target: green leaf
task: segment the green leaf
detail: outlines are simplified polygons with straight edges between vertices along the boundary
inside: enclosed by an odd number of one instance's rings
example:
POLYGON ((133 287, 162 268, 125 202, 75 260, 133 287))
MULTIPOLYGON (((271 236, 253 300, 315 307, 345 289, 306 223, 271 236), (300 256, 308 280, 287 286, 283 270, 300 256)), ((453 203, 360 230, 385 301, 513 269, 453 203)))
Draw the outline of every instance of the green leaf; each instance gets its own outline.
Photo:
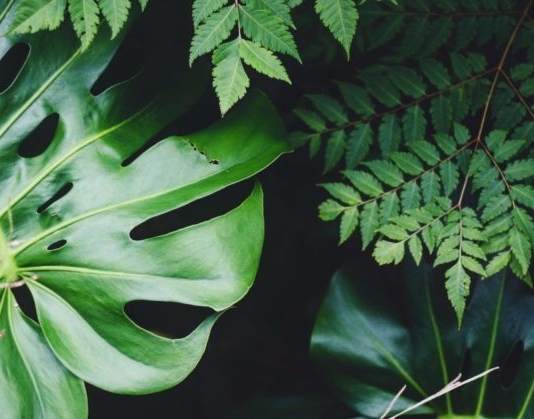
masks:
POLYGON ((2 335, 0 346, 3 356, 9 355, 9 362, 3 362, 3 367, 0 371, 0 386, 3 390, 0 394, 0 401, 4 415, 12 417, 52 417, 57 418, 88 417, 85 389, 83 383, 62 365, 51 350, 39 326, 33 321, 23 314, 20 308, 16 307, 15 297, 11 291, 3 291, 0 300, 0 328, 2 335))
POLYGON ((501 163, 515 156, 521 149, 526 142, 522 140, 508 140, 503 143, 503 145, 496 150, 495 149, 494 156, 495 160, 499 163, 501 163))
POLYGON ((437 88, 441 90, 449 87, 451 83, 449 74, 446 68, 438 61, 431 58, 427 58, 420 61, 421 71, 422 69, 423 73, 432 84, 437 88))
POLYGON ((366 157, 368 153, 373 140, 373 133, 371 125, 368 123, 358 125, 347 135, 346 144, 346 169, 352 169, 366 157))
POLYGON ((504 171, 504 175, 508 181, 512 181, 523 180, 534 176, 534 159, 525 159, 523 160, 519 160, 513 161, 509 163, 504 171))
POLYGON ((399 89, 406 95, 416 99, 423 97, 426 93, 426 85, 417 73, 412 69, 405 67, 398 66, 393 68, 389 74, 390 78, 398 89, 399 89))
POLYGON ((423 167, 421 162, 417 157, 410 153, 402 152, 395 152, 390 155, 390 157, 399 168, 404 172, 408 174, 413 176, 417 176, 421 174, 423 170, 423 167))
POLYGON ((417 266, 421 263, 423 252, 423 250, 422 243, 418 236, 412 236, 408 241, 408 247, 411 254, 417 266))
POLYGON ((517 229, 511 229, 509 236, 509 244, 513 255, 516 259, 518 263, 521 270, 522 275, 526 275, 528 271, 532 254, 532 244, 528 239, 522 232, 517 229))
POLYGON ((358 14, 355 4, 353 0, 315 0, 315 10, 323 23, 340 43, 343 47, 347 56, 350 57, 350 48, 356 29, 358 14))
POLYGON ((291 83, 286 71, 280 60, 270 51, 253 42, 243 39, 242 39, 239 45, 239 53, 244 62, 260 73, 267 75, 269 77, 285 81, 291 83))
POLYGON ((355 112, 363 117, 367 117, 372 115, 376 112, 372 103, 366 90, 353 84, 344 82, 336 82, 341 93, 345 101, 350 108, 355 112))
POLYGON ((46 29, 51 30, 57 29, 64 18, 65 10, 67 4, 67 0, 50 0, 46 1, 40 0, 21 0, 15 4, 16 8, 15 16, 10 26, 10 31, 14 33, 24 33, 29 32, 31 33, 46 29))
POLYGON ((196 28, 209 16, 220 9, 226 4, 228 3, 227 0, 194 0, 192 8, 192 14, 194 26, 196 28))
POLYGON ((379 265, 390 264, 399 264, 403 260, 405 251, 405 245, 404 241, 398 242, 393 242, 385 240, 379 240, 376 244, 375 248, 373 252, 373 256, 379 265))
POLYGON ((100 1, 100 7, 103 15, 105 19, 109 25, 112 31, 112 39, 117 36, 119 32, 122 28, 127 20, 130 9, 131 4, 131 0, 106 0, 104 1, 100 1))
MULTIPOLYGON (((367 89, 375 98, 387 107, 394 107, 401 104, 401 97, 400 93, 393 83, 387 77, 383 76, 379 73, 380 69, 372 68, 360 73, 359 78, 364 82, 367 89)), ((390 114, 387 116, 394 116, 390 114)))
POLYGON ((395 192, 390 192, 385 195, 382 199, 380 205, 380 224, 384 224, 389 223, 391 219, 399 214, 400 208, 400 202, 398 196, 395 192))
POLYGON ((401 140, 401 128, 395 116, 391 114, 387 114, 382 120, 379 127, 379 134, 378 139, 382 155, 382 156, 387 157, 392 153, 398 150, 401 140))
POLYGON ((441 94, 431 100, 430 111, 434 128, 437 133, 448 133, 450 130, 453 118, 453 109, 450 100, 446 97, 441 94))
POLYGON ((321 94, 311 94, 306 96, 313 104, 316 109, 328 120, 334 123, 339 124, 346 124, 348 121, 348 117, 346 112, 344 108, 338 101, 327 95, 321 94))
POLYGON ((512 68, 510 71, 510 75, 513 81, 520 81, 524 80, 529 77, 534 73, 534 64, 530 63, 520 63, 512 68))
POLYGON ((494 195, 489 199, 487 204, 484 208, 481 219, 485 222, 487 222, 495 218, 508 211, 511 207, 512 203, 508 195, 494 195))
POLYGON ((318 209, 319 209, 319 216, 321 220, 325 221, 329 221, 333 220, 343 213, 346 208, 340 204, 336 200, 329 199, 323 202, 322 202, 318 209))
POLYGON ((439 196, 440 192, 440 179, 438 175, 433 171, 428 171, 423 174, 421 178, 421 182, 422 196, 425 204, 431 204, 434 200, 435 197, 439 196))
POLYGON ((406 230, 402 228, 395 224, 385 224, 377 230, 382 234, 389 239, 396 241, 402 241, 408 238, 408 234, 406 230))
POLYGON ((463 267, 468 270, 472 272, 482 276, 482 277, 486 277, 486 272, 480 262, 477 260, 468 256, 462 256, 461 262, 463 267))
POLYGON ((413 182, 406 183, 402 189, 401 194, 401 199, 403 210, 405 211, 416 208, 420 207, 421 197, 420 188, 416 182, 412 181, 413 182))
POLYGON ((399 389, 406 384, 407 388, 398 399, 388 417, 392 416, 440 389, 453 380, 465 360, 465 349, 470 348, 470 372, 461 376, 465 380, 497 364, 506 369, 510 366, 510 355, 522 348, 521 367, 515 370, 515 378, 505 390, 496 372, 459 388, 422 406, 425 410, 417 412, 427 416, 445 417, 449 405, 451 411, 460 412, 465 417, 527 418, 531 415, 532 348, 517 342, 529 341, 532 337, 531 319, 534 314, 530 301, 532 297, 521 283, 506 277, 503 273, 476 283, 460 330, 441 287, 434 286, 441 275, 424 264, 419 268, 395 269, 396 274, 374 282, 366 273, 376 269, 363 258, 335 273, 317 315, 311 338, 311 356, 337 396, 354 411, 362 416, 374 418, 380 417, 399 389))
POLYGON ((293 112, 311 129, 318 132, 326 131, 326 124, 323 118, 316 112, 311 111, 304 109, 295 109, 293 112))
POLYGON ((457 143, 461 145, 462 145, 466 143, 470 140, 471 136, 469 130, 464 126, 458 123, 453 123, 454 137, 457 143))
POLYGON ((230 36, 232 30, 237 22, 238 14, 235 6, 231 5, 218 10, 216 13, 211 14, 195 31, 191 44, 189 59, 190 67, 196 58, 213 50, 218 47, 221 48, 220 44, 230 36))
POLYGON ((469 289, 471 280, 468 274, 466 272, 460 261, 460 260, 445 272, 446 280, 445 285, 448 297, 456 313, 459 327, 461 325, 465 309, 465 303, 466 299, 469 294, 469 289))
POLYGON ((245 6, 239 6, 239 19, 243 30, 247 37, 251 38, 251 40, 262 45, 266 48, 273 51, 287 54, 293 57, 299 62, 301 62, 299 54, 292 35, 288 28, 277 19, 273 19, 271 14, 266 10, 257 10, 253 8, 245 6))
POLYGON ((356 207, 351 207, 343 212, 340 225, 340 238, 339 242, 340 244, 346 241, 352 234, 355 230, 358 224, 359 213, 356 207))
POLYGON ((387 161, 375 160, 364 163, 364 165, 368 167, 379 180, 387 185, 395 187, 399 185, 404 182, 403 175, 396 165, 387 161))
POLYGON ((346 136, 344 130, 337 130, 332 133, 329 137, 326 144, 325 160, 325 164, 324 173, 328 172, 336 166, 342 158, 345 151, 345 140, 346 136))
POLYGON ((421 142, 425 139, 426 131, 426 118, 424 112, 420 106, 416 105, 408 108, 403 117, 403 129, 405 141, 410 143, 413 142, 421 142))
POLYGON ((431 166, 435 165, 439 162, 440 158, 439 152, 437 148, 433 144, 426 141, 411 141, 407 143, 409 149, 413 151, 419 158, 431 166))
POLYGON ((95 0, 68 0, 68 8, 75 31, 82 44, 82 49, 87 49, 93 40, 96 34, 99 22, 100 22, 99 15, 100 10, 95 0))
POLYGON ((355 205, 361 202, 361 197, 359 193, 355 189, 350 186, 343 183, 324 183, 319 185, 327 190, 330 195, 344 203, 348 205, 355 205))
POLYGON ((515 185, 511 187, 511 195, 513 200, 518 202, 534 210, 534 188, 529 185, 515 185))
POLYGON ((507 267, 510 261, 510 251, 503 251, 494 256, 486 266, 486 272, 488 276, 494 275, 501 271, 507 267))
POLYGON ((376 234, 380 222, 378 202, 374 201, 365 205, 361 213, 360 224, 360 230, 362 238, 362 246, 364 250, 372 241, 376 234))
POLYGON ((456 164, 449 160, 440 165, 440 175, 442 180, 444 192, 445 196, 450 196, 455 190, 458 185, 459 179, 459 173, 458 168, 456 164))
POLYGON ((256 9, 260 9, 267 10, 271 13, 273 17, 277 17, 287 26, 294 28, 293 20, 292 20, 290 12, 290 8, 295 6, 288 6, 284 0, 247 0, 247 4, 252 7, 256 9))
POLYGON ((121 40, 109 40, 105 31, 82 55, 77 41, 66 24, 54 32, 17 36, 17 41, 29 44, 32 53, 16 82, 0 96, 1 119, 0 124, 0 189, 7 192, 0 195, 0 365, 0 404, 10 417, 82 418, 88 416, 82 380, 104 389, 127 394, 149 393, 172 387, 188 376, 202 356, 212 326, 221 313, 241 299, 252 286, 260 258, 264 232, 262 194, 259 184, 237 207, 179 229, 171 227, 162 233, 146 228, 146 222, 208 196, 257 173, 288 149, 282 122, 264 95, 253 93, 237 108, 211 127, 184 137, 161 133, 186 112, 200 96, 205 82, 205 71, 188 72, 184 62, 167 53, 177 38, 165 19, 150 33, 162 41, 138 45, 140 54, 148 56, 142 72, 95 95, 92 87, 113 59, 121 40), (207 308, 212 312, 182 337, 160 336, 136 324, 124 312, 129 301, 163 301, 207 308), (28 144, 28 135, 43 123, 50 124, 49 144, 30 157, 19 151, 19 144, 28 144), (37 323, 21 315, 13 287, 27 287, 36 307, 37 323), (147 149, 144 144, 158 135, 161 140, 147 149))
POLYGON ((213 74, 213 84, 219 100, 219 105, 222 116, 240 99, 244 96, 249 86, 249 79, 243 67, 239 53, 240 45, 240 40, 235 40, 219 46, 214 53, 213 58, 214 63, 213 74))
POLYGON ((378 180, 372 175, 366 172, 361 171, 357 170, 347 170, 342 173, 350 180, 350 181, 355 187, 363 193, 368 195, 372 197, 376 197, 380 196, 383 192, 382 186, 378 180))

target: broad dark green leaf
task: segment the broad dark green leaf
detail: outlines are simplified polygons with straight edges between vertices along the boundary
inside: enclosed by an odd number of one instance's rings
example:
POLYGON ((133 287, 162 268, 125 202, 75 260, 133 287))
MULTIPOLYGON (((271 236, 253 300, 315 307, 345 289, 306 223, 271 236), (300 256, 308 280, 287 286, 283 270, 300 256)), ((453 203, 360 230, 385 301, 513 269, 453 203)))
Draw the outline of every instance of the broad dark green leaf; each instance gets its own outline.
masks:
MULTIPOLYGON (((135 76, 93 95, 92 88, 113 57, 121 40, 109 41, 105 31, 82 53, 75 37, 67 29, 56 32, 1 39, 0 55, 4 55, 15 43, 26 42, 32 50, 15 82, 0 96, 0 190, 0 269, 0 365, 1 415, 16 418, 50 417, 81 418, 87 415, 83 380, 113 392, 140 394, 157 391, 177 384, 191 372, 203 354, 211 328, 220 313, 243 297, 253 283, 259 260, 263 238, 262 192, 258 184, 244 201, 232 210, 195 224, 150 236, 137 236, 138 226, 155 217, 183 207, 257 173, 288 148, 281 121, 264 96, 254 93, 240 108, 206 130, 184 136, 169 135, 148 148, 146 144, 175 119, 186 112, 202 91, 206 73, 202 71, 191 72, 168 57, 170 38, 156 47, 147 44, 145 67, 135 76), (126 303, 136 300, 163 301, 210 308, 212 313, 189 334, 179 338, 159 336, 133 323, 124 310, 126 303), (27 286, 37 309, 38 324, 24 316, 18 308, 12 287, 27 286), (44 121, 57 121, 49 134, 49 142, 36 153, 30 134, 44 121)), ((12 17, 9 13, 1 24, 4 30, 12 17)))
POLYGON ((533 418, 534 414, 531 389, 534 382, 530 371, 534 364, 534 332, 531 321, 534 311, 533 298, 525 286, 516 279, 504 277, 502 273, 477 283, 466 311, 462 328, 458 331, 455 319, 440 281, 440 276, 424 265, 420 268, 410 267, 394 274, 383 271, 369 279, 361 272, 368 272, 368 262, 361 261, 336 273, 317 316, 311 342, 311 354, 340 397, 358 413, 373 418, 380 417, 403 384, 408 387, 393 409, 392 415, 442 388, 461 372, 463 380, 499 365, 502 369, 451 392, 425 405, 419 413, 431 413, 440 417, 533 418))

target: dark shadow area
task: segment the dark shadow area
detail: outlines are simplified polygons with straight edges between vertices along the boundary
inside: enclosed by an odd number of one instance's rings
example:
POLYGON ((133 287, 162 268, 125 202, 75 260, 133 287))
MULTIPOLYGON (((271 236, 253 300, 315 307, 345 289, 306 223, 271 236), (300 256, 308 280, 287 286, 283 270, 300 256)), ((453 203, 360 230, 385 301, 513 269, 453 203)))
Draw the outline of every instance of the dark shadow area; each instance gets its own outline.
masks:
POLYGON ((12 84, 20 73, 29 54, 30 50, 29 46, 26 44, 20 43, 14 45, 0 60, 0 94, 7 90, 12 84))
POLYGON ((18 149, 19 156, 28 158, 35 157, 44 153, 51 143, 56 133, 59 121, 59 114, 53 113, 43 119, 21 142, 18 149))

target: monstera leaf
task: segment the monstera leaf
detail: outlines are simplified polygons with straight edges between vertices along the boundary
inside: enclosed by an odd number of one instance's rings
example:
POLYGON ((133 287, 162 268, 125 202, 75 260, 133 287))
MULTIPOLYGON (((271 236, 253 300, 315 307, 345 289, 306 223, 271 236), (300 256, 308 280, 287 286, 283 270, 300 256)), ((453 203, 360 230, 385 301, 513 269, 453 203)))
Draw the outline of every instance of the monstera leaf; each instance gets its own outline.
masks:
POLYGON ((433 276, 429 267, 420 269, 410 268, 401 279, 397 269, 395 277, 364 277, 365 267, 359 266, 345 269, 336 273, 319 312, 312 336, 311 353, 342 399, 356 411, 369 417, 380 417, 404 384, 408 388, 394 406, 392 413, 400 411, 442 389, 460 373, 464 380, 498 365, 500 369, 449 393, 419 409, 416 413, 432 413, 441 418, 533 418, 534 360, 534 297, 525 285, 502 274, 478 282, 466 312, 465 324, 458 331, 451 308, 447 304, 439 273, 433 276))
MULTIPOLYGON (((0 96, 0 414, 4 418, 83 418, 88 414, 83 380, 112 392, 137 394, 157 391, 177 384, 192 371, 204 351, 210 330, 220 313, 242 298, 254 281, 263 241, 262 193, 258 184, 238 207, 220 216, 165 234, 143 239, 131 231, 147 220, 183 206, 257 173, 287 150, 281 121, 262 94, 250 96, 244 105, 208 129, 186 137, 170 136, 148 148, 142 146, 188 108, 205 80, 183 77, 164 46, 147 45, 145 64, 138 74, 95 95, 95 86, 115 54, 121 40, 109 41, 109 34, 102 35, 83 53, 68 27, 56 32, 0 38, 0 56, 20 55, 27 51, 12 82, 0 96), (211 308, 214 312, 186 337, 175 339, 160 336, 138 326, 125 313, 125 303, 136 300, 164 301, 211 308), (37 314, 34 320, 17 305, 17 289, 25 286, 32 295, 37 314)), ((13 16, 8 4, 1 12, 0 33, 5 33, 13 16)))

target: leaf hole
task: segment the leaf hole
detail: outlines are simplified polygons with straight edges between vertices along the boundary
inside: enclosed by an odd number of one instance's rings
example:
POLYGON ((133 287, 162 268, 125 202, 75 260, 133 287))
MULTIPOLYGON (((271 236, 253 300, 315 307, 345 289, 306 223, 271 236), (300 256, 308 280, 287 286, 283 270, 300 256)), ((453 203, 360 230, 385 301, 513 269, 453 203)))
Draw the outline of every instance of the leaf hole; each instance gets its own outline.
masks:
POLYGON ((21 287, 13 288, 11 290, 15 297, 17 303, 24 314, 36 322, 38 322, 37 314, 36 309, 33 298, 30 291, 26 285, 21 287))
POLYGON ((56 133, 59 122, 59 113, 53 113, 44 118, 21 142, 18 149, 18 154, 22 157, 28 158, 35 157, 45 152, 50 145, 56 133))
POLYGON ((72 182, 68 182, 62 186, 53 196, 37 208, 37 213, 41 214, 42 213, 48 209, 51 205, 63 197, 73 188, 73 184, 72 182))
POLYGON ((22 70, 30 51, 29 45, 22 43, 18 43, 11 47, 4 56, 0 59, 0 94, 6 91, 14 82, 22 70))
POLYGON ((211 308, 192 306, 178 303, 168 302, 156 302, 152 301, 136 300, 126 304, 125 309, 125 313, 134 323, 143 328, 161 336, 172 338, 180 338, 188 335, 205 319, 214 312, 211 308))
POLYGON ((67 244, 67 240, 63 239, 62 239, 60 240, 59 240, 50 244, 47 248, 48 251, 52 251, 61 249, 63 247, 67 244))
POLYGON ((499 371, 499 376, 501 384, 504 388, 510 388, 514 382, 518 372, 521 361, 524 351, 524 345, 522 341, 517 341, 514 345, 504 361, 499 371))
POLYGON ((200 223, 223 214, 235 208, 247 197, 250 192, 251 186, 250 182, 240 182, 240 183, 224 189, 206 197, 200 199, 185 206, 151 218, 143 222, 132 229, 130 233, 131 239, 137 241, 143 240, 167 234, 185 227, 200 223))
POLYGON ((115 54, 110 62, 92 86, 90 92, 93 96, 97 96, 112 87, 131 79, 141 71, 145 63, 145 56, 142 49, 137 46, 139 39, 136 40, 133 36, 127 36, 115 54))

